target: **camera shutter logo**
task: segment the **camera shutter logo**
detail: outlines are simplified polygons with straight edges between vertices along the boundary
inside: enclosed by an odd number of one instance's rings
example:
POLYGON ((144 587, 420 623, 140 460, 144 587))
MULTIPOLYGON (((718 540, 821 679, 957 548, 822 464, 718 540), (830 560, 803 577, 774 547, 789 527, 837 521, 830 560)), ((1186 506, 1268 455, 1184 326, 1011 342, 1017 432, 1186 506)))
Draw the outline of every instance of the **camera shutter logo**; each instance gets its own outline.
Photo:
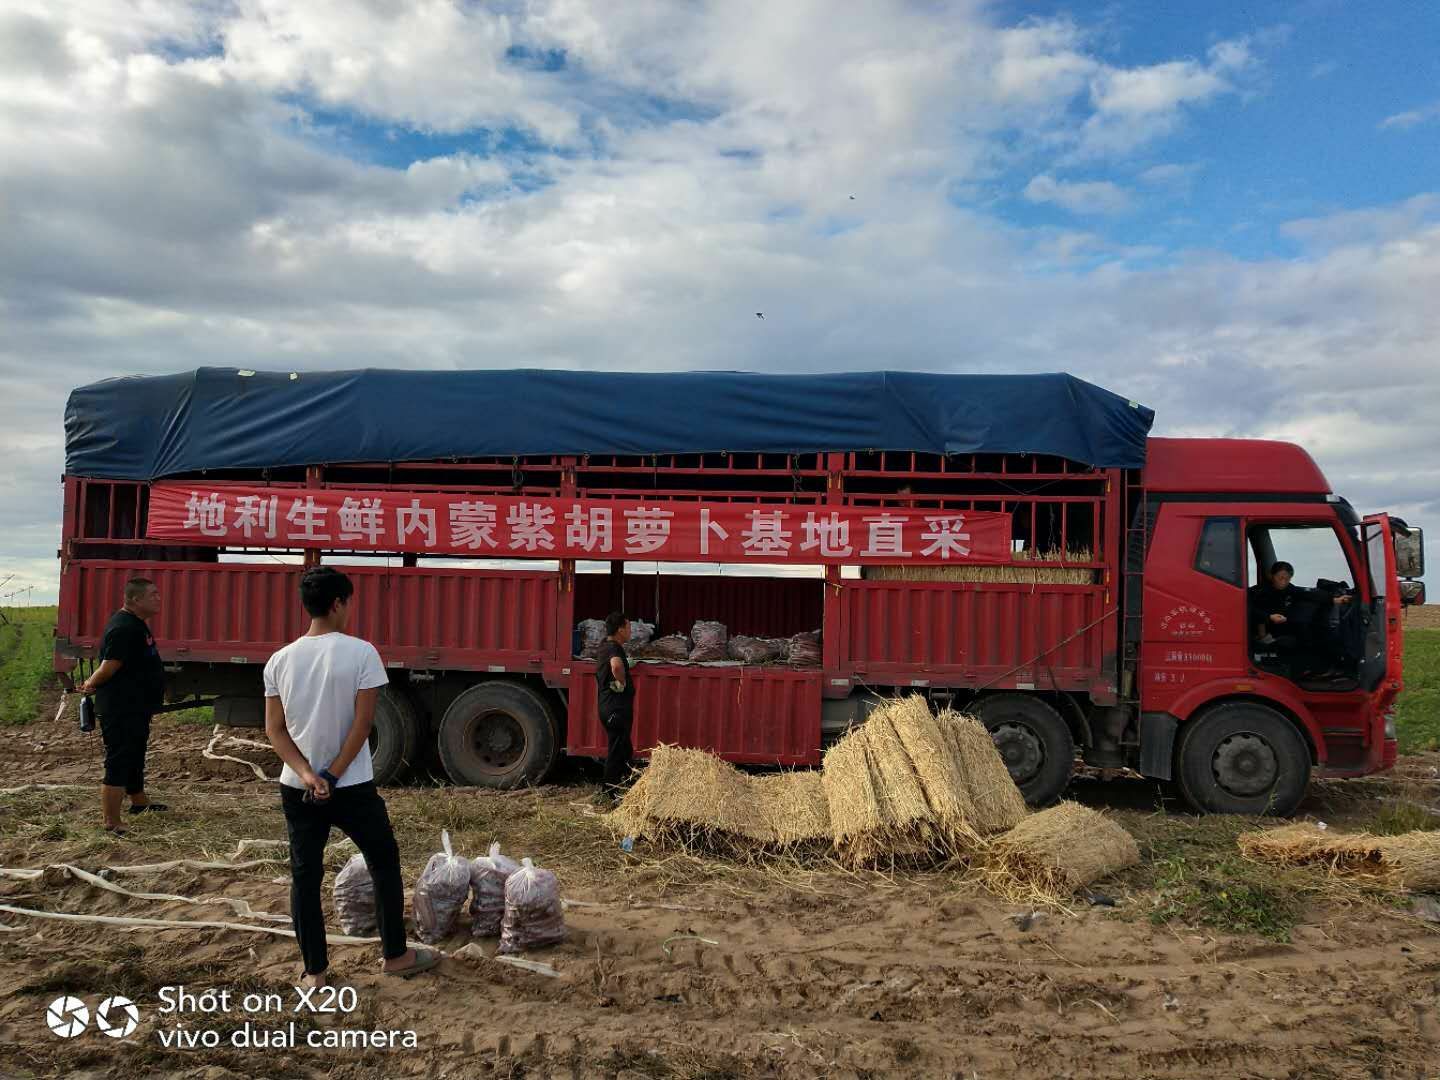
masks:
POLYGON ((113 1038, 125 1038, 133 1032, 139 1023, 139 1015, 137 1005, 127 997, 117 995, 104 999, 97 1008, 95 1014, 96 1029, 113 1038))
POLYGON ((89 1022, 89 1011, 80 999, 70 996, 61 996, 52 1001, 47 1009, 46 1020, 49 1027, 56 1036, 63 1038, 73 1038, 83 1033, 89 1022))

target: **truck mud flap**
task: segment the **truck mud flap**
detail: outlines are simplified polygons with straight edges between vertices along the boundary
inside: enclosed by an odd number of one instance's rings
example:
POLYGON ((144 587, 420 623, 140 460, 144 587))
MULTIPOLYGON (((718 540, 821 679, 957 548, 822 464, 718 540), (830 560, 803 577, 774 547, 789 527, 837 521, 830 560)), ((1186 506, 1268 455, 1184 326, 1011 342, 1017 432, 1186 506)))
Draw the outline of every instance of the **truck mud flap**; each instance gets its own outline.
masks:
POLYGON ((1172 779, 1174 746, 1178 723, 1177 718, 1170 713, 1152 712, 1142 714, 1140 720, 1140 751, 1139 772, 1146 777, 1168 780, 1172 779))
POLYGON ((254 728, 264 728, 265 701, 262 697, 221 696, 215 699, 213 717, 214 723, 226 726, 254 728))

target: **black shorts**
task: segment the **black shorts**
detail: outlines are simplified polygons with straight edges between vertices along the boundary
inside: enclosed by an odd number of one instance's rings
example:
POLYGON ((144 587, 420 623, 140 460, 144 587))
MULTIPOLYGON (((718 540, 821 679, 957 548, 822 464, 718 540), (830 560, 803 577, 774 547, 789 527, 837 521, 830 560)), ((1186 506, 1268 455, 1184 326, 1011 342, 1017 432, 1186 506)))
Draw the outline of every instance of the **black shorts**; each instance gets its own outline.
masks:
POLYGON ((100 727, 105 750, 103 783, 108 786, 123 787, 130 795, 144 790, 144 767, 150 729, 151 715, 147 712, 104 715, 100 716, 100 727))

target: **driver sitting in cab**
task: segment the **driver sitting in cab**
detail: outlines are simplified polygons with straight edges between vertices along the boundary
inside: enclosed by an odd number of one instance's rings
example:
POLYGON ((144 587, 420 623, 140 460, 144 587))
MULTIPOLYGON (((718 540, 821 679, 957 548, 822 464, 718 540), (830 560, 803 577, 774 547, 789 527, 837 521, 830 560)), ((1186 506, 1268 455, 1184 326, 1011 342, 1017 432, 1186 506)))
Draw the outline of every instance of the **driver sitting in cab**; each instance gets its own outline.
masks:
POLYGON ((1329 676, 1337 673, 1328 666, 1334 657, 1316 655, 1334 651, 1322 648, 1315 631, 1316 613, 1327 600, 1337 606, 1351 603, 1351 595, 1345 594, 1332 596, 1321 591, 1302 588, 1293 584, 1294 568, 1289 562, 1279 561, 1271 567, 1267 580, 1251 588, 1249 597, 1250 619, 1255 644, 1273 649, 1288 661, 1293 669, 1304 675, 1329 676), (1317 665, 1328 668, 1323 671, 1313 671, 1317 665))

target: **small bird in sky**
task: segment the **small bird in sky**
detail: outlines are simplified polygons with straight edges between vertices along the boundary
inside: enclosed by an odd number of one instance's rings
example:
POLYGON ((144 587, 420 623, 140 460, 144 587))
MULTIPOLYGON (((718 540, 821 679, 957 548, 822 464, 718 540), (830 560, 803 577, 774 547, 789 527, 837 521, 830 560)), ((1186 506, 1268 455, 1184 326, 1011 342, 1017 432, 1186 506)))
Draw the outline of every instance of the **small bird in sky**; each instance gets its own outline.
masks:
POLYGON ((757 319, 764 320, 764 314, 761 312, 755 312, 757 319))
POLYGON ((849 195, 849 199, 852 201, 855 200, 855 197, 853 194, 849 195))

